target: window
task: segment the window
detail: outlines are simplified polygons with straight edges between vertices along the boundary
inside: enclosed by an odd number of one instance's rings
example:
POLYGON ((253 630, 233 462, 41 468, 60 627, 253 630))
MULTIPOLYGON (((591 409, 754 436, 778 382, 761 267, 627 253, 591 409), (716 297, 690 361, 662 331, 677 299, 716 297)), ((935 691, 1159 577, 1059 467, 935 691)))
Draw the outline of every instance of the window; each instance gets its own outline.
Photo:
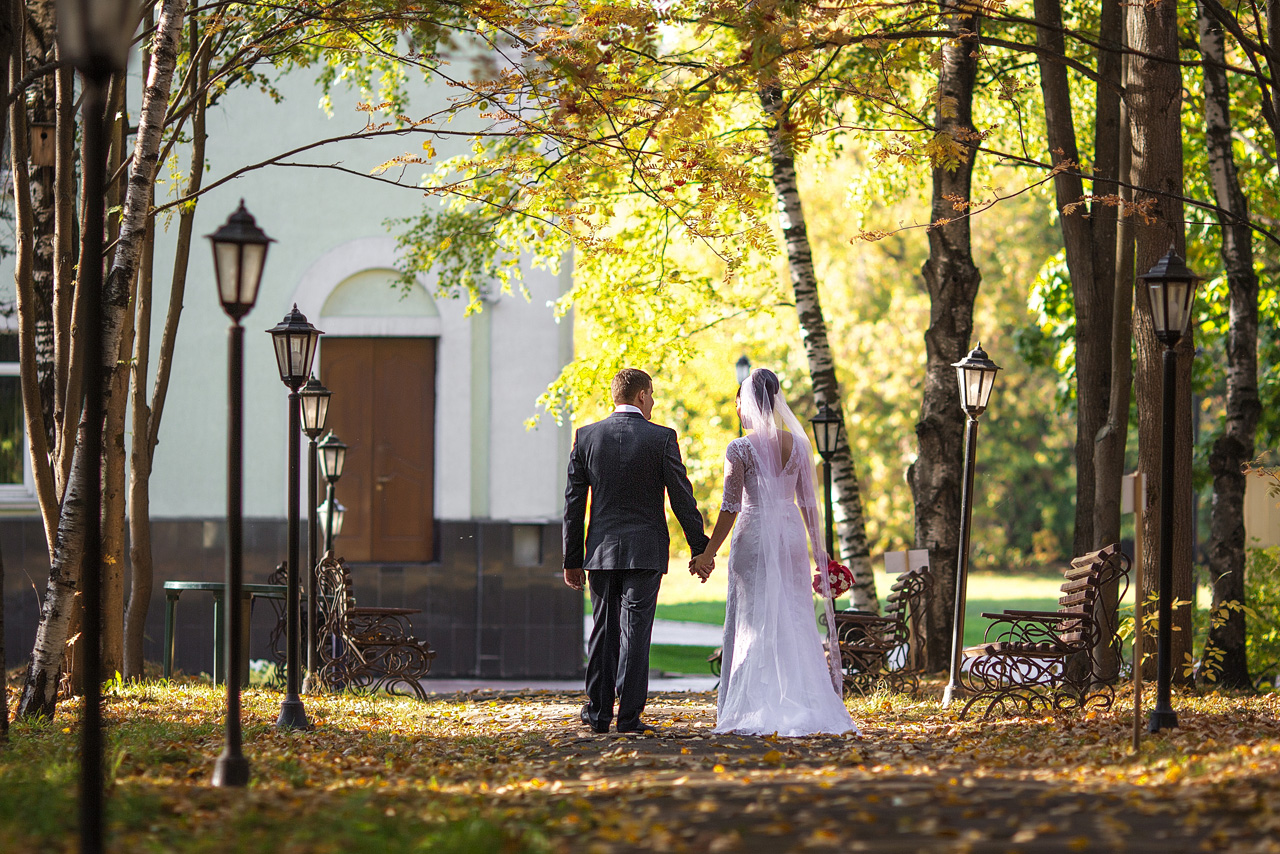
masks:
POLYGON ((0 331, 0 501, 28 501, 34 492, 31 487, 25 444, 17 333, 12 331, 0 331))

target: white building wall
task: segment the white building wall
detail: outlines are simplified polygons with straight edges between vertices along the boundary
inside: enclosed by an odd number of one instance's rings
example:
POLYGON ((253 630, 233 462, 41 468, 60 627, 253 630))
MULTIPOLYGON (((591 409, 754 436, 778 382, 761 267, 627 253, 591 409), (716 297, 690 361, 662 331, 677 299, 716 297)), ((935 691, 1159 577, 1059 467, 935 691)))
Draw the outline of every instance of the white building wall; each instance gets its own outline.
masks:
MULTIPOLYGON (((546 302, 559 294, 562 280, 544 274, 533 281, 534 303, 506 296, 477 317, 465 318, 463 302, 437 297, 435 321, 398 317, 320 318, 326 296, 349 275, 394 264, 394 243, 385 221, 414 214, 426 201, 419 191, 389 186, 361 177, 395 154, 421 150, 422 136, 338 144, 287 158, 292 163, 337 164, 358 174, 329 169, 275 166, 249 171, 205 194, 198 205, 182 317, 151 483, 151 511, 154 518, 219 518, 225 513, 226 361, 228 320, 217 302, 206 235, 222 224, 242 198, 262 229, 273 239, 257 304, 246 319, 244 508, 247 518, 285 516, 287 468, 287 391, 279 378, 267 330, 287 313, 294 301, 320 329, 336 334, 438 334, 435 508, 439 519, 496 518, 558 518, 569 431, 545 420, 537 431, 526 432, 522 422, 534 413, 534 400, 563 364, 565 325, 557 325, 546 302), (476 357, 494 367, 492 377, 472 370, 476 357), (500 484, 476 472, 506 472, 500 484), (478 352, 476 329, 486 330, 478 352)), ((335 93, 332 119, 319 110, 320 92, 305 71, 279 80, 283 103, 256 91, 233 91, 210 111, 206 183, 290 149, 360 129, 368 114, 355 112, 358 96, 335 93)), ((157 242, 151 376, 167 309, 176 217, 157 242)), ((435 139, 440 158, 469 147, 469 139, 435 139)), ((0 299, 12 299, 12 262, 0 268, 0 299)), ((159 205, 178 192, 161 187, 159 205)), ((438 86, 433 95, 442 99, 447 90, 438 86)))

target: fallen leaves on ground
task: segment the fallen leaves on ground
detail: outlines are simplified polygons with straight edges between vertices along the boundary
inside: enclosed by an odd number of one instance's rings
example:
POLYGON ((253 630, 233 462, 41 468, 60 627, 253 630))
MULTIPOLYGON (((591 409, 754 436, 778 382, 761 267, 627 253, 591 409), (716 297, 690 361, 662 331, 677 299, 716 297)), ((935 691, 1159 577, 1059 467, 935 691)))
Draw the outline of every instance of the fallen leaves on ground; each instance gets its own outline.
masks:
MULTIPOLYGON (((244 693, 245 748, 254 776, 246 791, 213 789, 208 782, 223 745, 221 691, 198 684, 148 684, 115 688, 106 697, 111 851, 401 851, 699 852, 872 851, 1280 851, 1280 697, 1177 696, 1179 728, 1143 738, 1141 752, 1131 752, 1132 700, 1122 694, 1112 709, 961 721, 934 700, 939 686, 926 686, 919 700, 888 694, 848 701, 861 735, 796 739, 715 734, 713 694, 659 694, 651 699, 646 717, 663 728, 659 736, 592 735, 576 719, 583 697, 569 693, 468 694, 417 700, 336 695, 304 697, 313 730, 283 733, 274 727, 281 695, 259 690, 244 693)), ((72 850, 78 728, 73 702, 52 722, 14 725, 8 747, 0 748, 0 850, 72 850)))

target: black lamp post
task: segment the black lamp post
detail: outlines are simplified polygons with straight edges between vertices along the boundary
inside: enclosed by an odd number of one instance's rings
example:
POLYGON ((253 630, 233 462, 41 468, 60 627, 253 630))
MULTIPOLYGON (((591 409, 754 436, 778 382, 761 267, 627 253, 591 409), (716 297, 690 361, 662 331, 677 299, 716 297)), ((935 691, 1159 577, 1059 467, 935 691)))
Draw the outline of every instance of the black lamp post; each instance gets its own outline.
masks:
MULTIPOLYGON (((308 455, 308 508, 314 507, 317 500, 317 441, 325 429, 331 393, 312 375, 300 391, 302 424, 303 431, 309 440, 308 455)), ((307 574, 307 637, 306 676, 303 682, 303 693, 312 693, 315 689, 317 629, 317 617, 316 566, 318 562, 318 521, 315 513, 309 511, 307 545, 308 549, 307 574)))
POLYGON ((223 226, 208 236, 213 248, 215 280, 221 305, 232 321, 228 334, 227 525, 225 582, 226 607, 225 628, 226 693, 225 746, 215 765, 213 780, 215 786, 245 786, 249 778, 249 765, 242 752, 240 693, 240 677, 246 652, 241 645, 243 618, 241 595, 243 576, 242 498, 243 494, 243 375, 244 331, 240 321, 253 307, 256 301, 270 239, 258 226, 241 201, 240 205, 223 226))
POLYGON ((1190 325, 1192 306, 1199 277, 1187 268, 1182 258, 1171 248, 1150 270, 1139 278, 1147 282, 1156 337, 1163 345, 1163 399, 1160 508, 1161 512, 1157 654, 1157 702, 1149 717, 1148 730, 1153 732, 1177 726, 1177 716, 1171 705, 1171 675, 1173 666, 1171 644, 1172 621, 1173 509, 1177 369, 1175 347, 1190 325))
POLYGON ((833 508, 831 468, 830 460, 836 449, 839 436, 843 425, 837 413, 824 403, 812 419, 811 423, 815 438, 815 446, 823 461, 825 496, 826 548, 829 560, 835 558, 834 549, 833 508))
POLYGON ((279 324, 268 331, 272 336, 281 380, 289 389, 289 447, 286 603, 287 656, 286 665, 286 694, 277 723, 281 729, 302 729, 309 725, 299 693, 300 640, 298 623, 299 611, 299 527, 300 510, 299 468, 301 419, 300 390, 308 379, 320 333, 295 306, 279 324))
MULTIPOLYGON (((749 358, 744 354, 735 362, 735 373, 738 385, 740 388, 750 375, 752 367, 749 358)), ((740 438, 743 434, 741 419, 739 419, 738 433, 740 438)))
POLYGON ((326 500, 324 504, 326 515, 325 524, 325 552, 333 552, 333 541, 340 532, 342 515, 346 510, 336 503, 335 487, 343 472, 347 447, 331 430, 319 444, 321 470, 326 480, 326 500))
POLYGON ((963 644, 965 610, 967 595, 967 582, 978 419, 987 406, 999 367, 992 362, 979 343, 962 361, 952 364, 956 368, 960 389, 961 406, 967 418, 964 452, 965 469, 961 500, 961 531, 958 551, 953 632, 949 680, 944 692, 943 707, 948 706, 957 692, 963 644))
POLYGON ((85 494, 84 544, 82 566, 83 624, 78 648, 84 651, 84 691, 81 731, 80 816, 80 849, 83 854, 97 854, 103 850, 103 751, 101 705, 101 475, 104 362, 115 363, 117 354, 102 353, 102 306, 105 202, 106 118, 107 88, 112 75, 124 71, 139 17, 135 0, 58 0, 56 11, 60 58, 81 72, 84 84, 83 113, 84 135, 83 191, 85 200, 82 255, 87 261, 81 270, 77 288, 83 291, 83 320, 77 332, 88 355, 83 374, 85 394, 83 413, 87 426, 83 451, 85 494))

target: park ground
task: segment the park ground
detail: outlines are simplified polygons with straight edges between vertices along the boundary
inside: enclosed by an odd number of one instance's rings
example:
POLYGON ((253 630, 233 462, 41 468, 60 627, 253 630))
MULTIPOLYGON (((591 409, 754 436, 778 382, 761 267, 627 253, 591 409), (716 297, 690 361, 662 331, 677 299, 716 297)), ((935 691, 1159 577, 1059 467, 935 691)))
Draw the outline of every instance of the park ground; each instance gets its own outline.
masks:
MULTIPOLYGON (((1175 695, 1180 727, 1143 738, 1139 752, 1132 750, 1132 697, 1123 686, 1112 709, 963 721, 939 706, 942 683, 928 680, 915 697, 887 694, 847 700, 860 736, 780 739, 714 735, 715 695, 710 693, 655 694, 646 716, 664 728, 658 737, 594 735, 578 725, 579 693, 477 691, 417 700, 343 695, 306 697, 313 731, 283 734, 274 728, 281 694, 257 687, 244 693, 245 746, 254 778, 244 791, 215 790, 208 782, 222 745, 222 692, 197 677, 168 682, 106 686, 109 850, 116 854, 139 852, 555 852, 591 854, 632 851, 747 852, 869 851, 873 852, 1280 851, 1280 696, 1175 695)), ((0 853, 74 851, 79 706, 68 700, 52 722, 14 723, 8 746, 0 746, 0 853)), ((978 574, 970 582, 970 632, 981 633, 980 611, 1053 605, 1060 574, 978 574)), ((672 572, 664 583, 659 617, 715 623, 723 619, 723 591, 672 572)), ((660 668, 706 673, 702 651, 675 648, 660 668)))
MULTIPOLYGON (((313 731, 285 733, 273 727, 281 695, 256 688, 245 693, 246 751, 252 765, 252 785, 241 791, 211 788, 210 775, 222 746, 220 690, 194 682, 108 686, 107 697, 110 852, 575 852, 670 851, 708 852, 871 851, 875 852, 1280 851, 1280 697, 1176 696, 1180 727, 1144 738, 1138 754, 1131 750, 1131 706, 1123 693, 1112 710, 960 721, 937 703, 940 683, 927 683, 916 698, 887 694, 847 701, 862 733, 856 736, 785 739, 715 735, 713 694, 676 693, 653 696, 647 717, 664 728, 659 736, 593 735, 578 724, 579 693, 474 693, 417 700, 343 695, 307 697, 313 731)), ((10 854, 75 850, 76 704, 68 701, 53 722, 15 724, 0 754, 0 850, 10 854)))

